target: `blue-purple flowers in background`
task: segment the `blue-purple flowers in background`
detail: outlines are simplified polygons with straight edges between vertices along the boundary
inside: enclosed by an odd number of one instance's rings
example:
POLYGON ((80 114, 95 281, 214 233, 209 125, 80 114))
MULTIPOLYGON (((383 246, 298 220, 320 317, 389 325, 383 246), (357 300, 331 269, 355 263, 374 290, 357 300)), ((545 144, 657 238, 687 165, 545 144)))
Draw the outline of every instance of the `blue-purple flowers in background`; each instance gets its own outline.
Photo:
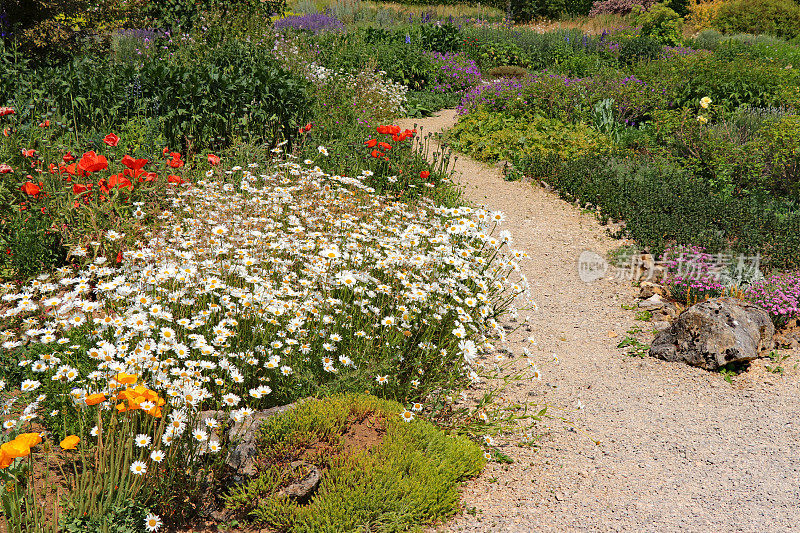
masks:
POLYGON ((278 30, 292 29, 299 30, 308 31, 316 34, 325 31, 344 31, 345 25, 340 21, 334 17, 319 13, 292 16, 288 16, 280 19, 275 22, 274 27, 278 30))

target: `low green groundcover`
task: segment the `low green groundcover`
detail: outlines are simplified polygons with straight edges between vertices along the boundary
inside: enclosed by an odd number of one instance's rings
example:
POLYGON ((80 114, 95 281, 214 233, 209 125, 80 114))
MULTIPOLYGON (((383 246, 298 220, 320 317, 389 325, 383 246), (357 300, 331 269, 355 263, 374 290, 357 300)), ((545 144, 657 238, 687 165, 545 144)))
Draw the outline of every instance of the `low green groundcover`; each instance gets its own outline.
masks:
POLYGON ((466 438, 447 436, 432 424, 419 418, 406 422, 399 416, 404 409, 400 404, 371 396, 347 394, 303 402, 293 409, 267 421, 262 428, 259 442, 258 477, 232 492, 226 499, 227 507, 236 511, 246 520, 281 531, 343 531, 364 530, 379 532, 415 530, 455 514, 459 508, 458 484, 477 475, 484 465, 483 453, 476 444, 466 438), (280 489, 308 472, 302 468, 291 469, 291 463, 300 459, 322 470, 322 482, 308 502, 301 503, 279 494, 280 489))

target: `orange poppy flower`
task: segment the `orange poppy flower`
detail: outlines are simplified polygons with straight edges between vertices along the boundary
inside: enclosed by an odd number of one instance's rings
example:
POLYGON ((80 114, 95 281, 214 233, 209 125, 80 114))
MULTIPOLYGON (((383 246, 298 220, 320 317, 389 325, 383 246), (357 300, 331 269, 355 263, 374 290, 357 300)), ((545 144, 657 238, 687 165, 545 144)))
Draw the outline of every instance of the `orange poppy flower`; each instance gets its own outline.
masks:
POLYGON ((378 141, 375 139, 371 139, 363 143, 369 148, 374 148, 377 144, 378 141))
POLYGON ((85 402, 87 406, 92 406, 106 401, 107 397, 101 393, 96 393, 86 396, 85 402))
POLYGON ((36 432, 31 433, 24 433, 17 436, 15 440, 19 441, 25 444, 29 448, 34 446, 42 442, 42 438, 40 434, 36 432))
POLYGON ((123 372, 119 372, 121 373, 116 374, 112 379, 120 383, 125 384, 131 384, 136 382, 138 376, 134 374, 130 374, 123 372))
POLYGON ((115 147, 118 145, 120 138, 116 135, 113 133, 109 133, 104 139, 104 143, 110 146, 115 147))
POLYGON ((428 171, 421 171, 420 174, 420 178, 424 180, 426 180, 429 178, 430 174, 430 172, 428 171))
POLYGON ((80 441, 80 437, 73 435, 68 436, 60 442, 60 447, 65 450, 74 450, 80 441))

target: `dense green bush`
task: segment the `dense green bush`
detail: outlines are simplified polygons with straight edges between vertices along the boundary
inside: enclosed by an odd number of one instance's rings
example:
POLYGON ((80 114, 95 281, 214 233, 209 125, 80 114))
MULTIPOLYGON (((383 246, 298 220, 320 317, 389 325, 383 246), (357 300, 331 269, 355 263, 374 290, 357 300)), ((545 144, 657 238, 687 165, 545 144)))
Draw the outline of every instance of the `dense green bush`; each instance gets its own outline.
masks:
POLYGON ((792 39, 800 35, 800 6, 792 0, 734 0, 721 6, 717 16, 713 22, 713 26, 721 32, 731 34, 736 33, 769 34, 788 39, 792 39))
POLYGON ((608 138, 582 123, 566 123, 539 115, 520 120, 509 114, 494 112, 482 109, 471 113, 452 128, 450 133, 456 148, 482 161, 493 162, 500 160, 508 160, 512 162, 554 154, 559 157, 566 158, 589 153, 602 153, 608 149, 610 145, 608 138))
POLYGON ((52 107, 57 115, 67 117, 66 124, 85 133, 95 131, 105 133, 121 128, 132 120, 156 119, 164 139, 170 146, 199 149, 229 145, 236 138, 257 142, 275 143, 281 138, 293 139, 298 125, 306 120, 308 103, 304 81, 284 71, 263 47, 235 42, 224 46, 196 51, 192 60, 177 56, 172 58, 146 57, 141 64, 119 64, 107 58, 84 56, 62 65, 20 73, 14 84, 0 84, 0 101, 19 107, 31 107, 40 111, 52 107))
POLYGON ((633 69, 634 74, 643 80, 656 86, 663 87, 673 107, 695 107, 700 98, 709 97, 718 105, 731 111, 743 105, 754 107, 763 107, 787 105, 784 93, 788 88, 797 86, 800 79, 800 71, 745 58, 724 59, 708 53, 696 53, 689 55, 638 63, 633 69))
POLYGON ((795 203, 758 194, 735 197, 710 192, 707 182, 664 160, 651 161, 590 156, 565 160, 552 157, 533 160, 527 165, 527 173, 533 177, 540 177, 557 188, 566 199, 578 201, 582 205, 591 204, 597 208, 602 221, 625 220, 625 233, 659 255, 669 243, 702 245, 713 252, 729 249, 747 254, 763 253, 768 268, 785 269, 800 267, 800 212, 795 203))
POLYGON ((662 43, 657 38, 645 35, 640 35, 622 42, 619 51, 619 61, 624 65, 631 65, 643 61, 651 61, 660 58, 663 47, 662 43))
POLYGON ((664 44, 669 45, 678 45, 682 40, 682 32, 683 20, 676 12, 663 3, 653 5, 649 10, 640 9, 635 11, 635 15, 633 19, 634 24, 641 27, 641 35, 651 37, 664 44))

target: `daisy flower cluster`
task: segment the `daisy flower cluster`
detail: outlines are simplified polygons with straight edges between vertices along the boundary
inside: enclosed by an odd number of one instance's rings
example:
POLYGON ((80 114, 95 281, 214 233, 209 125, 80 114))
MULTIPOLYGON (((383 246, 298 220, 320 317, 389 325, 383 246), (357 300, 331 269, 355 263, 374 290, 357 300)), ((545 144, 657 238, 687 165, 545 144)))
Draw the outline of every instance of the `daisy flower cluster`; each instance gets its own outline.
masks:
MULTIPOLYGON (((236 421, 246 420, 254 410, 288 402, 322 390, 371 390, 379 395, 401 399, 422 398, 431 389, 477 381, 476 356, 505 333, 496 320, 505 313, 517 313, 512 303, 529 289, 517 263, 526 253, 512 248, 511 234, 498 229, 505 215, 480 209, 438 207, 424 200, 414 207, 379 195, 360 178, 329 175, 313 163, 282 159, 270 164, 209 171, 194 187, 168 191, 168 208, 159 215, 162 224, 117 264, 102 257, 40 276, 24 286, 5 284, 0 310, 2 350, 10 365, 4 413, 9 436, 37 422, 44 426, 68 409, 84 417, 82 427, 91 428, 97 416, 88 407, 115 414, 136 411, 162 421, 131 440, 142 451, 129 467, 133 476, 145 476, 177 440, 192 441, 195 458, 222 448, 215 432, 221 422, 199 416, 202 410, 216 410, 236 421)), ((73 256, 85 256, 85 250, 75 249, 73 256)))

